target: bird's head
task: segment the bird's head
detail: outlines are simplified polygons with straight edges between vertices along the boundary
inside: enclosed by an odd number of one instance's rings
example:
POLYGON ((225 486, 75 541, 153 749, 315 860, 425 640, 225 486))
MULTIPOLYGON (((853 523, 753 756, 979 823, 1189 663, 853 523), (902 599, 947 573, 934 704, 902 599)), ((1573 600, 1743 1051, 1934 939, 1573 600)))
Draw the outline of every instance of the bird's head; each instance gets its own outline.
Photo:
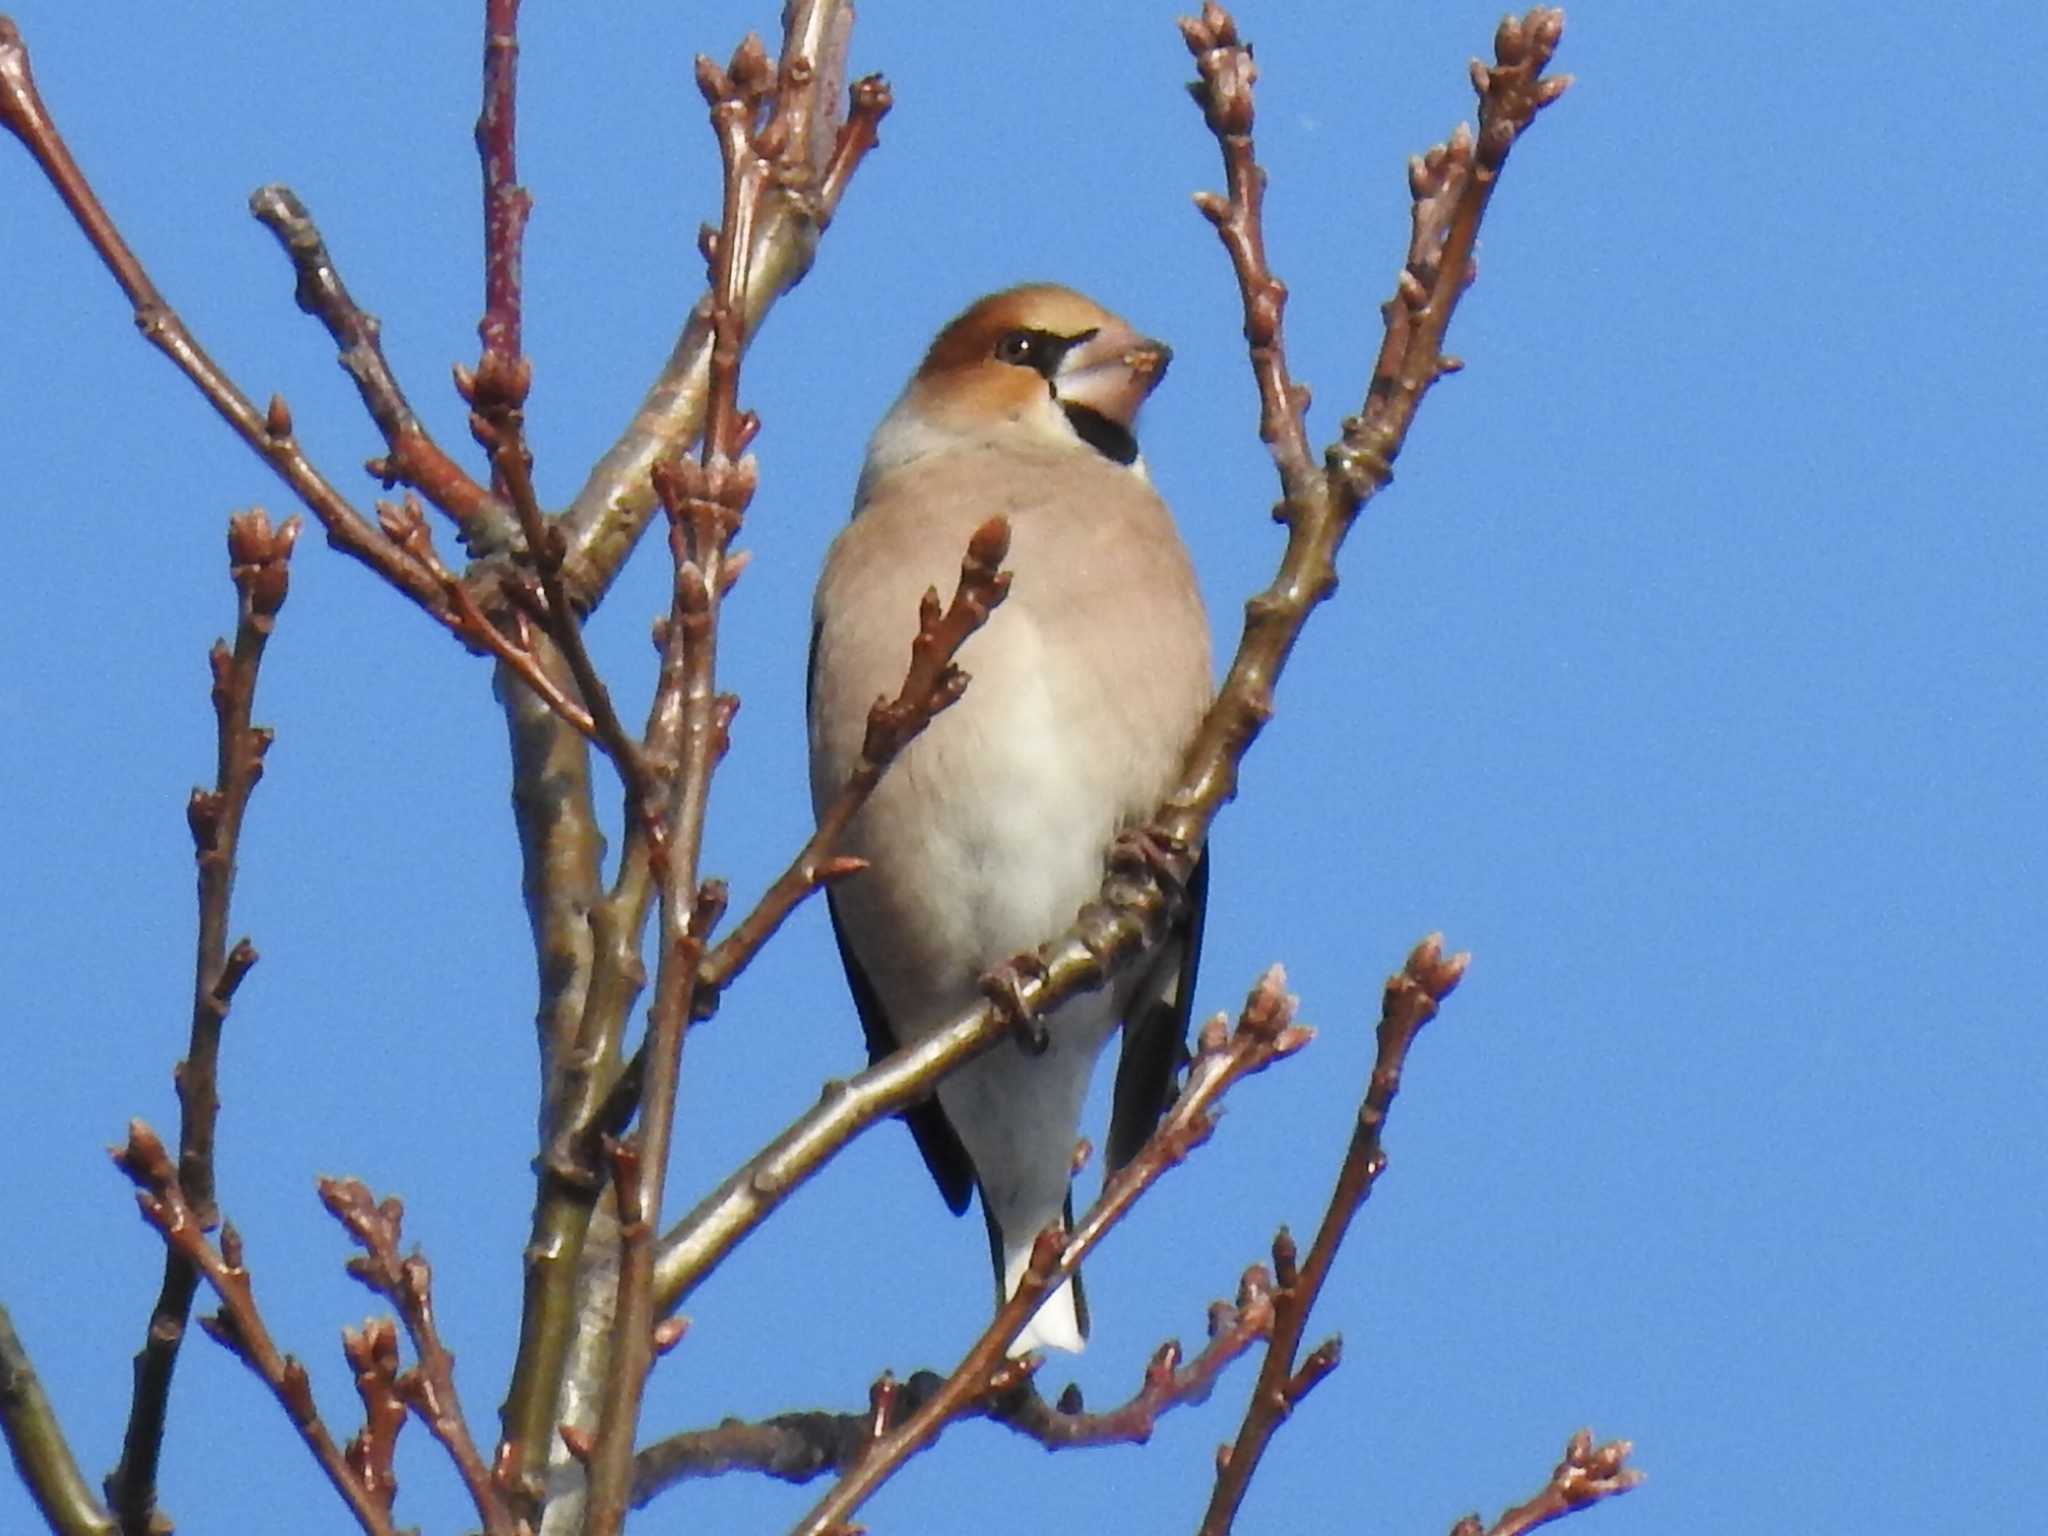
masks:
POLYGON ((1005 290, 975 302, 942 330, 870 449, 870 471, 887 468, 951 442, 1003 443, 1099 454, 1121 465, 1138 466, 1135 420, 1140 407, 1166 371, 1172 352, 1078 292, 1057 285, 1035 284, 1005 290))

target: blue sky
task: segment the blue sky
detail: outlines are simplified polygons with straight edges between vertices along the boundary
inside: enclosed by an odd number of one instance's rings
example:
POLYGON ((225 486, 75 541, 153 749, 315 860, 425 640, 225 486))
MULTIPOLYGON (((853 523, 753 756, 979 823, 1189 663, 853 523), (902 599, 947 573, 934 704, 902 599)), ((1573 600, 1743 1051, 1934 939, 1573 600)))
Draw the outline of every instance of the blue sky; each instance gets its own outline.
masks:
MULTIPOLYGON (((2047 1429, 2040 1005, 2048 872, 2044 663, 2042 97, 2013 79, 2048 43, 2038 5, 1657 7, 1578 3, 1560 63, 1581 82, 1515 155, 1451 341, 1470 366, 1429 400, 1391 490, 1368 510, 1219 828, 1201 1007, 1229 1008, 1280 959, 1320 1040, 1234 1096, 1219 1135, 1090 1261, 1095 1341, 1045 1374, 1115 1402, 1163 1336, 1189 1338, 1282 1221, 1313 1230, 1363 1085, 1380 978, 1433 927, 1476 955, 1468 981, 1419 1044, 1387 1139, 1392 1163, 1311 1325, 1344 1334, 1347 1361, 1279 1435, 1240 1529, 1435 1531, 1533 1492, 1574 1427, 1635 1437, 1647 1487, 1579 1520, 1606 1531, 1985 1529, 2010 1522, 2047 1429)), ((0 152, 0 509, 19 579, 0 613, 0 777, 11 798, 12 1176, 0 1181, 3 1296, 94 1479, 112 1462, 159 1253, 102 1151, 133 1113, 175 1128, 169 1071, 185 1040, 193 914, 183 796, 212 769, 204 647, 232 618, 220 533, 227 510, 285 494, 153 352, 23 156, 0 152)), ((350 1172, 406 1199, 479 1433, 492 1431, 513 1338, 532 1126, 531 968, 488 672, 353 565, 306 541, 258 705, 279 736, 250 821, 235 920, 262 948, 223 1053, 220 1185, 276 1331, 307 1360, 331 1418, 354 1422, 334 1331, 370 1311, 311 1179, 350 1172)), ((854 63, 889 74, 899 102, 806 283, 772 318, 746 374, 763 471, 724 657, 744 702, 708 858, 750 897, 805 832, 801 678, 810 580, 848 502, 865 437, 939 322, 980 291, 1039 276, 1085 289, 1177 348, 1145 423, 1146 454, 1194 549, 1222 649, 1280 548, 1226 261, 1187 195, 1219 180, 1169 6, 1054 4, 1028 26, 983 7, 869 7, 854 63)), ((251 394, 285 393, 311 452, 367 505, 374 435, 244 198, 277 178, 301 192, 441 440, 467 444, 445 370, 476 353, 475 7, 237 8, 234 19, 14 0, 47 98, 157 282, 251 394)), ((693 232, 715 208, 715 161, 688 59, 776 21, 772 5, 609 6, 604 23, 530 6, 522 100, 533 434, 543 495, 561 501, 627 417, 702 281, 693 232)), ((1246 4, 1238 16, 1258 48, 1270 242, 1320 443, 1360 393, 1406 225, 1402 162, 1470 112, 1463 62, 1490 41, 1493 5, 1246 4)), ((861 1400, 876 1371, 948 1364, 983 1322, 986 1260, 978 1224, 949 1219, 900 1130, 884 1127, 845 1154, 696 1296, 690 1338, 654 1375, 648 1431, 861 1400)), ((1243 1368, 1146 1448, 1048 1456, 994 1428, 963 1426, 867 1509, 875 1530, 1188 1530, 1251 1379, 1243 1368)), ((860 1057, 822 912, 808 912, 689 1049, 672 1191, 687 1204, 860 1057)), ((184 1529, 349 1528, 271 1402, 203 1339, 181 1365, 163 1491, 184 1529)), ((631 720, 646 701, 661 565, 638 560, 592 631, 631 720)), ((645 1529, 780 1530, 815 1494, 737 1477, 669 1496, 645 1529)), ((459 1490, 415 1427, 402 1454, 401 1517, 436 1531, 466 1519, 459 1490)), ((0 1478, 0 1530, 33 1518, 0 1478)))

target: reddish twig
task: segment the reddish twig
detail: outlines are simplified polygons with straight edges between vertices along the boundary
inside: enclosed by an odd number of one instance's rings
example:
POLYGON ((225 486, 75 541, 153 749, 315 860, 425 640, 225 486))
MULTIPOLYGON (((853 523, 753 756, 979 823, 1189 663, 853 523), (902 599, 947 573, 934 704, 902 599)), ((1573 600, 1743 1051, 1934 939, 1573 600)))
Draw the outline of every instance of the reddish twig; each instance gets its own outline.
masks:
POLYGON ((518 23, 519 0, 486 0, 482 103, 474 132, 482 176, 484 244, 484 309, 478 328, 483 360, 477 373, 481 376, 522 359, 522 301, 523 231, 533 203, 530 194, 518 183, 516 158, 518 23))
MULTIPOLYGON (((1205 1025, 1183 1089, 1143 1147, 1106 1182, 1097 1200, 1068 1235, 1055 1226, 1040 1233, 1019 1286, 945 1383, 908 1419, 875 1438, 859 1460, 793 1530, 817 1536, 844 1523, 911 1456, 928 1447, 950 1423, 986 1402, 1002 1400, 1030 1378, 1037 1361, 1008 1359, 1006 1351, 1047 1295, 1069 1276, 1146 1191, 1214 1133, 1213 1105, 1233 1084, 1300 1050, 1313 1034, 1295 1023, 1295 1000, 1285 993, 1283 972, 1277 966, 1268 971, 1249 996, 1235 1028, 1227 1031, 1220 1015, 1205 1025)), ((1154 1363, 1171 1372, 1164 1350, 1154 1363)))
MULTIPOLYGON (((222 1031, 234 994, 258 956, 246 937, 228 947, 230 907, 244 816, 273 735, 250 721, 263 652, 289 588, 289 561, 301 524, 293 517, 274 529, 261 509, 252 509, 229 519, 228 546, 231 576, 238 596, 234 648, 217 640, 209 654, 216 725, 216 778, 212 790, 194 789, 187 810, 197 869, 198 911, 192 1011, 187 1052, 173 1073, 180 1103, 179 1181, 202 1229, 219 1224, 214 1179, 214 1138, 218 1111, 217 1068, 222 1031)), ((166 1250, 163 1278, 142 1345, 134 1359, 132 1398, 120 1461, 104 1482, 108 1504, 128 1536, 150 1536, 163 1519, 156 1506, 156 1480, 172 1379, 200 1275, 186 1254, 172 1247, 166 1250)))
POLYGON ((132 305, 138 328, 194 385, 248 447, 273 468, 321 523, 331 545, 367 566, 432 613, 442 600, 431 578, 376 529, 309 461, 291 432, 289 411, 275 398, 267 411, 260 411, 208 355, 157 289, 105 210, 69 150, 36 89, 25 44, 13 21, 0 17, 0 123, 24 144, 132 305))
POLYGON ((387 1317, 369 1319, 361 1330, 344 1328, 342 1334, 344 1355, 355 1374, 357 1390, 364 1407, 364 1425, 345 1447, 343 1454, 368 1493, 390 1514, 394 1507, 397 1490, 395 1451, 397 1438, 407 1419, 407 1408, 399 1387, 400 1371, 396 1323, 387 1317))
MULTIPOLYGON (((440 1338, 433 1308, 430 1266, 419 1250, 400 1256, 403 1207, 394 1196, 379 1203, 360 1180, 324 1178, 317 1185, 322 1202, 365 1253, 347 1262, 348 1273, 395 1307, 415 1350, 416 1364, 390 1378, 397 1397, 418 1416, 447 1453, 467 1488, 487 1536, 522 1536, 529 1528, 514 1516, 470 1432, 455 1388, 453 1356, 440 1338)), ((378 1429, 377 1405, 366 1392, 371 1432, 378 1429)))
MULTIPOLYGON (((877 1383, 868 1408, 860 1412, 795 1411, 752 1422, 729 1419, 713 1427, 673 1434, 646 1446, 635 1458, 633 1504, 640 1508, 677 1483, 743 1469, 797 1484, 853 1467, 872 1441, 909 1419, 945 1385, 945 1377, 919 1370, 901 1381, 888 1377, 877 1383)), ((1241 1280, 1235 1305, 1219 1302, 1210 1308, 1207 1345, 1183 1365, 1177 1342, 1164 1343, 1149 1361, 1137 1392, 1126 1402, 1104 1412, 1083 1412, 1078 1391, 1070 1387, 1056 1406, 1037 1393, 1026 1377, 1007 1395, 970 1406, 966 1412, 1002 1425, 1052 1451, 1146 1442, 1164 1412, 1206 1401, 1224 1368, 1270 1332, 1271 1281, 1263 1266, 1254 1266, 1241 1280)))
POLYGON ((589 1467, 588 1536, 610 1536, 621 1528, 630 1501, 634 1442, 658 1318, 652 1276, 683 1045, 709 932, 724 904, 723 886, 698 882, 710 779, 727 749, 735 700, 717 691, 717 630, 729 573, 729 551, 758 482, 755 461, 745 454, 759 423, 738 405, 745 302, 758 222, 790 152, 793 132, 809 109, 812 60, 786 54, 777 67, 757 37, 748 35, 724 70, 701 56, 695 70, 721 152, 724 199, 712 253, 710 376, 700 460, 667 459, 654 467, 653 485, 668 515, 674 591, 645 741, 658 761, 674 760, 664 841, 650 850, 660 897, 660 945, 635 1146, 639 1185, 629 1194, 636 1219, 625 1220, 629 1192, 621 1190, 622 1244, 612 1349, 589 1467))
POLYGON ((396 1536, 388 1508, 336 1443, 318 1414, 305 1366, 277 1348, 255 1303, 250 1275, 243 1265, 241 1241, 231 1224, 223 1227, 218 1249, 205 1236, 197 1215, 180 1184, 178 1173, 162 1143, 143 1122, 130 1121, 127 1144, 114 1153, 116 1163, 138 1187, 138 1204, 146 1220, 201 1273, 221 1303, 220 1312, 200 1319, 202 1328, 266 1384, 330 1481, 368 1536, 396 1536))
POLYGON ((628 814, 657 848, 663 840, 658 778, 639 741, 625 729, 585 642, 581 624, 563 579, 564 535, 542 512, 531 479, 530 461, 516 411, 501 410, 493 423, 478 415, 479 436, 490 447, 496 478, 512 505, 541 589, 542 614, 555 645, 570 673, 591 724, 588 734, 614 762, 624 784, 628 814))
MULTIPOLYGON (((839 840, 894 758, 942 711, 963 695, 970 677, 954 663, 959 650, 1008 594, 1010 575, 999 568, 1008 551, 1008 521, 996 517, 978 528, 970 540, 952 599, 942 609, 936 589, 928 590, 920 606, 920 621, 903 685, 894 699, 878 699, 871 709, 861 759, 818 820, 817 829, 751 911, 705 956, 696 986, 693 1021, 708 1019, 715 1011, 723 993, 802 901, 832 882, 865 869, 865 861, 835 854, 839 840)), ((617 1134, 624 1129, 639 1101, 647 1061, 644 1044, 615 1082, 591 1128, 601 1134, 617 1134)))
POLYGON ((414 488, 454 521, 471 555, 499 552, 511 543, 512 525, 507 509, 442 449, 415 414, 382 351, 380 321, 353 301, 313 219, 292 189, 277 183, 259 188, 250 198, 251 213, 279 240, 296 274, 295 298, 301 310, 319 320, 339 349, 339 359, 386 444, 386 453, 366 466, 388 488, 401 483, 414 488))
POLYGON ((1432 935, 1414 948, 1402 971, 1389 978, 1384 992, 1375 1063, 1353 1136, 1306 1264, 1297 1267, 1294 1243, 1284 1227, 1274 1242, 1274 1325, 1262 1367, 1236 1441, 1219 1459, 1217 1482, 1200 1530, 1202 1536, 1221 1536, 1230 1530, 1262 1454, 1278 1426, 1339 1361, 1339 1343, 1334 1338, 1317 1347, 1297 1368, 1296 1358, 1306 1323, 1352 1220, 1386 1165, 1380 1138, 1413 1039, 1464 974, 1469 957, 1461 953, 1445 959, 1439 935, 1432 935))
POLYGON ((1454 1525, 1450 1536, 1520 1536, 1550 1521, 1632 1489, 1641 1483, 1645 1474, 1624 1464, 1634 1448, 1626 1439, 1595 1446, 1589 1429, 1581 1429, 1570 1438, 1564 1456, 1544 1488, 1530 1500, 1505 1512, 1491 1527, 1484 1527, 1476 1514, 1465 1516, 1454 1525))
POLYGON ((896 756, 939 714, 962 696, 970 678, 956 663, 958 652, 1008 594, 1011 576, 1000 568, 1009 551, 1008 521, 998 516, 980 526, 969 541, 953 596, 942 608, 936 588, 927 591, 920 606, 920 623, 903 684, 895 699, 878 699, 870 711, 861 758, 818 818, 816 831, 757 905, 707 956, 699 983, 700 1015, 743 969, 798 904, 832 880, 858 871, 861 861, 834 857, 840 838, 896 756))
MULTIPOLYGON (((889 102, 887 87, 872 76, 854 86, 850 115, 839 104, 854 10, 847 0, 794 0, 785 8, 782 56, 774 72, 776 185, 752 222, 745 283, 732 312, 738 316, 742 341, 753 334, 777 299, 802 280, 811 266, 820 231, 831 217, 889 102)), ((595 466, 563 519, 568 536, 568 581, 580 605, 594 605, 637 544, 657 505, 648 480, 655 463, 688 449, 699 436, 709 404, 711 359, 716 346, 714 307, 708 294, 686 321, 666 364, 620 438, 595 466)))
POLYGON ((1193 1359, 1183 1364, 1179 1341, 1167 1341, 1150 1358, 1137 1393, 1116 1408, 1093 1413, 1084 1411, 1079 1390, 1071 1385, 1054 1406, 1035 1392, 988 1405, 986 1416, 1038 1441, 1049 1449, 1148 1442, 1159 1418, 1169 1409, 1206 1402, 1225 1368, 1272 1332, 1273 1318, 1272 1278, 1263 1265, 1254 1265, 1242 1275, 1234 1303, 1216 1302, 1209 1309, 1207 1342, 1193 1359))
POLYGON ((1310 391, 1292 380, 1287 363, 1282 323, 1288 290, 1266 262, 1262 215, 1267 176, 1256 160, 1252 134, 1254 119, 1253 85, 1258 75, 1250 47, 1241 42, 1231 15, 1211 2, 1200 17, 1180 20, 1182 35, 1196 62, 1199 78, 1188 86, 1222 152, 1228 197, 1206 192, 1195 194, 1196 206, 1216 229, 1232 261, 1242 300, 1245 334, 1261 402, 1260 437, 1267 443, 1289 500, 1311 494, 1316 472, 1304 423, 1310 391))
POLYGON ((53 1407, 4 1306, 0 1306, 0 1427, 24 1487, 34 1505, 56 1536, 114 1536, 121 1527, 98 1502, 78 1465, 53 1407))

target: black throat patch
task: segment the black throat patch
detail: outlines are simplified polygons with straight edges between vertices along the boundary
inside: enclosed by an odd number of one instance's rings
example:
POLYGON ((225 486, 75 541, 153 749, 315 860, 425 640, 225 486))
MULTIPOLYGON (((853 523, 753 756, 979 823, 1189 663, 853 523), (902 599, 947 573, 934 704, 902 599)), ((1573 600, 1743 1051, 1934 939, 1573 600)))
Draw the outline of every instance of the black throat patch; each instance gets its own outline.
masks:
POLYGON ((1097 411, 1075 403, 1061 402, 1061 408, 1078 436, 1106 457, 1121 465, 1130 466, 1136 461, 1139 452, 1135 438, 1129 430, 1097 411))

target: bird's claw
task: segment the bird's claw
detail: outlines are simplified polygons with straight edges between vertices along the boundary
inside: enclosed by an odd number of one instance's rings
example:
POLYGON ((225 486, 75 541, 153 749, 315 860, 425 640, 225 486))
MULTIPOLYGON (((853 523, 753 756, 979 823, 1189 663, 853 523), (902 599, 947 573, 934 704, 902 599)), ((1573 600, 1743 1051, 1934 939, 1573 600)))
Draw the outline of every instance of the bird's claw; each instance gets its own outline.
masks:
POLYGON ((1024 953, 994 967, 982 977, 980 985, 983 993, 1003 1015, 1017 1044, 1028 1056, 1043 1056, 1050 1046, 1050 1033, 1044 1022, 1038 1018, 1024 991, 1026 980, 1042 982, 1046 975, 1045 967, 1035 954, 1024 953))
POLYGON ((1150 879, 1177 899, 1185 897, 1189 877, 1186 872, 1189 849, 1154 823, 1141 823, 1120 829, 1111 843, 1108 862, 1110 869, 1117 874, 1150 879))

